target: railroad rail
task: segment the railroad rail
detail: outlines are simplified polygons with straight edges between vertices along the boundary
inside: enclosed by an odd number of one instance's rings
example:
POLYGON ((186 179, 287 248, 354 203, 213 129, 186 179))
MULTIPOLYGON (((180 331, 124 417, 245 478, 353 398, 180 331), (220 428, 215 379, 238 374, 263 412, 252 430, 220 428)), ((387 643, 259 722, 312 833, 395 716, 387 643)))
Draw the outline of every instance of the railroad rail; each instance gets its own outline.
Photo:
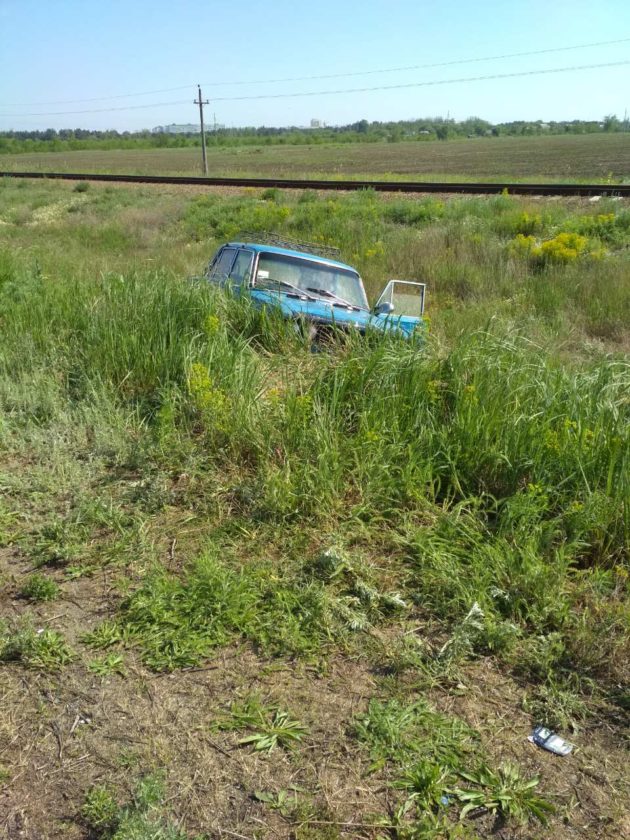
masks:
POLYGON ((540 184, 503 182, 483 183, 353 180, 262 178, 197 177, 51 172, 0 172, 0 177, 31 179, 40 179, 129 183, 241 187, 346 191, 370 189, 380 192, 485 194, 500 194, 506 191, 513 195, 567 196, 607 196, 630 197, 630 184, 540 184))

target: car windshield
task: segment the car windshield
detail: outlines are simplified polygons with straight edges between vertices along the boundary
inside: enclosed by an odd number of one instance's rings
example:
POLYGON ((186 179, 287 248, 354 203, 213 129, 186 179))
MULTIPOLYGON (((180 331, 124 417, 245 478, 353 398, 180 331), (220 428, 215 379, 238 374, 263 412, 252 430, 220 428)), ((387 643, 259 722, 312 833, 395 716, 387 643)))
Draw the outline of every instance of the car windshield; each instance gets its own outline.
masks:
POLYGON ((280 285, 292 286, 310 295, 320 295, 334 303, 336 299, 340 302, 364 309, 369 308, 361 279, 357 273, 351 270, 282 254, 260 253, 255 285, 260 288, 273 287, 280 285))

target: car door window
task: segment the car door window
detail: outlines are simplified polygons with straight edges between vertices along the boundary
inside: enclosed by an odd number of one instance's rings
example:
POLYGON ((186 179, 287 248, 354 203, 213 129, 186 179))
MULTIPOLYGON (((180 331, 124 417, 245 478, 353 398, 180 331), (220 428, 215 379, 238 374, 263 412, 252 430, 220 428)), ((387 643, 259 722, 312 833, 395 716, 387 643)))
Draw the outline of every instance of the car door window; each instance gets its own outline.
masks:
POLYGON ((208 276, 210 280, 219 283, 224 283, 227 279, 230 273, 235 256, 237 252, 235 248, 224 248, 219 255, 211 268, 208 276))
POLYGON ((250 280, 253 257, 253 252, 246 250, 239 250, 229 275, 230 281, 235 285, 248 285, 250 280))
POLYGON ((425 293, 425 284, 411 281, 406 281, 392 280, 387 285, 377 302, 377 308, 380 304, 389 303, 393 305, 393 316, 406 316, 421 317, 424 311, 425 293))

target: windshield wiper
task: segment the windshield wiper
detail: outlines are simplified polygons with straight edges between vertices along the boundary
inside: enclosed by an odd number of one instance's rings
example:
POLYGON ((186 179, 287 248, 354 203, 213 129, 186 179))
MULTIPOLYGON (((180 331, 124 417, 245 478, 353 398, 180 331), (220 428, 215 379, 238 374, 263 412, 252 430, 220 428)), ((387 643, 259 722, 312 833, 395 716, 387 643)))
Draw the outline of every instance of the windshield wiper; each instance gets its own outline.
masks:
MULTIPOLYGON (((301 296, 305 297, 310 300, 317 300, 311 295, 307 294, 306 290, 305 290, 286 281, 269 278, 263 282, 291 289, 301 296)), ((263 290, 267 288, 263 285, 256 286, 263 290)))
POLYGON ((360 310, 360 307, 333 293, 326 289, 315 287, 307 287, 307 290, 326 297, 334 299, 342 304, 354 309, 360 310))

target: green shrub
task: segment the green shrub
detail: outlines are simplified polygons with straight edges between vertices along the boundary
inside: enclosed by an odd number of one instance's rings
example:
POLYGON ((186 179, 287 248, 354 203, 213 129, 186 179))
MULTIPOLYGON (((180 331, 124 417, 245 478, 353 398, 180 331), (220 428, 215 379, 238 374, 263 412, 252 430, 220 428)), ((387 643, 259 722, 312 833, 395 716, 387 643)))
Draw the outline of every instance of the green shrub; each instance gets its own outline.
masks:
POLYGON ((215 728, 223 730, 247 731, 251 732, 238 740, 240 745, 251 745, 255 751, 270 752, 277 746, 289 749, 302 741, 307 732, 306 727, 299 721, 291 718, 288 712, 277 707, 263 704, 257 696, 250 696, 244 702, 236 701, 231 705, 229 715, 215 722, 215 728))
POLYGON ((336 623, 323 590, 314 584, 289 583, 280 586, 272 573, 264 569, 234 568, 209 554, 201 557, 193 564, 183 581, 158 570, 149 577, 143 587, 126 600, 121 609, 120 632, 135 640, 142 649, 145 662, 155 669, 172 669, 196 664, 216 647, 241 634, 271 653, 310 655, 327 640, 336 623))
POLYGON ((421 700, 408 704, 404 704, 395 699, 383 702, 372 698, 366 712, 357 716, 353 723, 353 732, 356 738, 367 747, 375 769, 389 761, 405 765, 422 755, 426 760, 435 762, 442 767, 454 769, 459 768, 476 746, 478 734, 459 719, 444 715, 432 709, 426 702, 421 700))
POLYGON ((464 804, 461 813, 462 819, 473 810, 481 809, 518 823, 525 823, 533 817, 545 825, 548 820, 548 815, 556 810, 546 799, 534 793, 541 780, 537 776, 527 779, 522 776, 520 770, 514 764, 505 764, 495 772, 483 764, 476 772, 460 772, 461 777, 470 784, 470 788, 453 790, 454 795, 464 804))
POLYGON ((116 827, 119 816, 119 808, 113 792, 109 787, 102 785, 91 788, 87 793, 81 811, 81 815, 88 828, 99 835, 104 836, 110 834, 116 827))
POLYGON ((30 668, 47 671, 55 671, 72 661, 74 655, 61 634, 48 628, 36 631, 29 624, 23 623, 12 627, 5 624, 0 624, 0 662, 19 662, 30 668))
POLYGON ((444 215, 445 209, 444 203, 433 199, 426 199, 421 201, 400 201, 388 202, 382 206, 382 215, 385 220, 398 224, 413 226, 422 223, 434 221, 440 218, 444 215))
POLYGON ((59 586, 49 577, 40 573, 34 573, 28 577, 19 590, 21 595, 34 601, 46 601, 55 599, 59 592, 59 586))
POLYGON ((87 792, 81 812, 82 819, 97 840, 186 840, 186 835, 170 824, 164 813, 166 796, 163 777, 157 773, 145 777, 136 784, 131 801, 122 807, 118 805, 112 789, 105 785, 95 786, 87 792))

